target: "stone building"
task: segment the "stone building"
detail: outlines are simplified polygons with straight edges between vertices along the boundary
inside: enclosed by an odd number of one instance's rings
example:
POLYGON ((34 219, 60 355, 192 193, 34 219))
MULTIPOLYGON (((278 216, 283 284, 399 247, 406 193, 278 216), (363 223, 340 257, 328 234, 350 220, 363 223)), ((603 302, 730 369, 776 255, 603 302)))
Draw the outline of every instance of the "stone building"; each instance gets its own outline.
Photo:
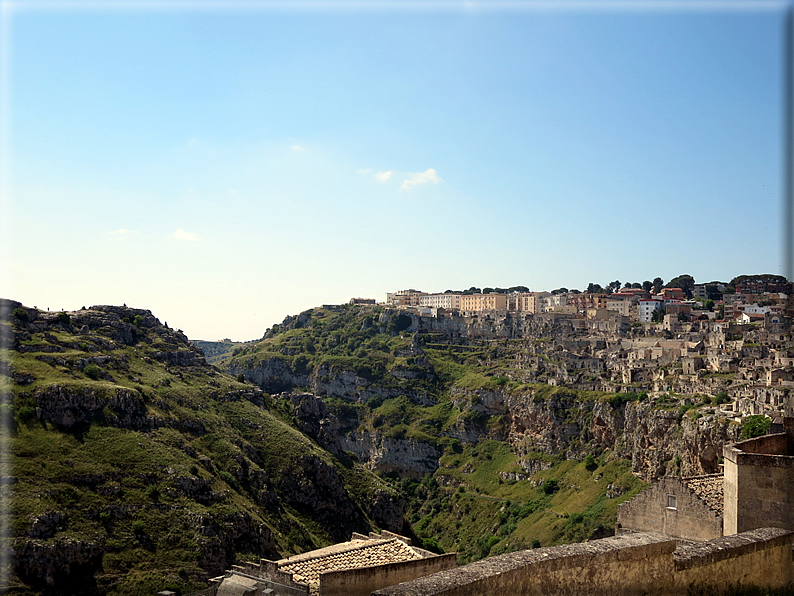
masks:
POLYGON ((784 432, 767 435, 725 446, 724 451, 725 534, 732 534, 763 526, 779 527, 790 530, 794 529, 794 418, 784 418, 784 432))
POLYGON ((659 532, 673 538, 700 541, 713 539, 723 535, 723 474, 718 474, 682 478, 670 477, 663 478, 629 501, 619 504, 617 514, 616 535, 634 531, 659 532))
POLYGON ((616 534, 638 531, 654 531, 679 539, 702 541, 765 527, 773 527, 794 530, 794 418, 784 418, 783 431, 724 446, 724 473, 686 478, 666 477, 629 501, 618 505, 616 534))
POLYGON ((385 531, 381 534, 371 533, 367 536, 354 533, 350 541, 301 554, 277 561, 261 560, 259 564, 248 563, 242 566, 235 566, 223 576, 215 580, 217 596, 251 596, 265 594, 272 596, 368 596, 372 591, 395 584, 456 567, 457 554, 438 555, 411 545, 411 539, 385 531))

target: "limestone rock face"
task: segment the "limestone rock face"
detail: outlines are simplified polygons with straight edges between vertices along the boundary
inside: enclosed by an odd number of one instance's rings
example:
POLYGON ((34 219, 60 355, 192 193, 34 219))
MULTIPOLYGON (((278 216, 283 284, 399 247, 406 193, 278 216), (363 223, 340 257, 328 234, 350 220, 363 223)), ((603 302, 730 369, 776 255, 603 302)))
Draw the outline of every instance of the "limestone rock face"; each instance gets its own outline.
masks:
POLYGON ((244 549, 250 552, 258 552, 269 558, 278 558, 272 533, 267 527, 254 521, 247 513, 238 512, 217 516, 203 514, 194 516, 196 531, 196 541, 199 547, 198 563, 211 576, 221 574, 236 562, 235 551, 244 549))
POLYGON ((433 445, 408 438, 396 438, 388 437, 376 432, 357 432, 342 436, 340 442, 342 449, 355 453, 366 466, 374 471, 391 472, 395 471, 405 476, 419 478, 426 474, 432 474, 439 466, 439 458, 441 454, 433 445))
POLYGON ((72 584, 76 578, 92 577, 91 571, 101 564, 102 550, 98 545, 88 541, 71 539, 36 540, 15 541, 14 565, 23 580, 34 585, 45 585, 52 588, 57 586, 59 594, 91 592, 88 586, 77 586, 72 584), (75 589, 69 590, 70 585, 75 589))
POLYGON ((555 395, 550 399, 536 400, 529 396, 511 397, 508 406, 511 423, 509 440, 519 453, 535 451, 579 459, 594 449, 614 451, 617 456, 632 460, 632 470, 646 480, 651 481, 667 474, 697 475, 717 472, 723 444, 739 440, 740 425, 709 415, 696 419, 679 415, 677 409, 668 410, 656 407, 650 400, 628 403, 617 408, 603 401, 579 401, 572 396, 568 398, 555 395))
POLYGON ((625 441, 618 450, 618 454, 631 459, 633 470, 647 480, 654 480, 668 473, 685 476, 715 473, 719 471, 718 460, 722 455, 722 445, 739 440, 741 425, 710 416, 694 419, 685 416, 679 419, 676 411, 653 408, 650 401, 627 404, 625 441))
POLYGON ((106 422, 114 426, 128 428, 141 428, 147 426, 158 426, 155 421, 146 417, 146 407, 139 393, 126 388, 120 388, 110 391, 103 388, 90 388, 86 387, 76 388, 55 384, 38 388, 34 394, 36 405, 36 415, 39 420, 45 420, 63 428, 68 429, 80 424, 88 424, 98 416, 104 416, 106 422))
POLYGON ((367 526, 362 511, 355 507, 345 490, 343 482, 335 468, 312 455, 305 455, 296 460, 289 472, 283 476, 276 486, 280 499, 299 511, 311 512, 313 517, 327 530, 334 540, 343 541, 357 527, 367 526))
POLYGON ((58 511, 53 511, 38 516, 34 518, 30 529, 27 533, 29 537, 44 539, 53 537, 57 532, 65 529, 68 521, 68 517, 65 513, 58 511))

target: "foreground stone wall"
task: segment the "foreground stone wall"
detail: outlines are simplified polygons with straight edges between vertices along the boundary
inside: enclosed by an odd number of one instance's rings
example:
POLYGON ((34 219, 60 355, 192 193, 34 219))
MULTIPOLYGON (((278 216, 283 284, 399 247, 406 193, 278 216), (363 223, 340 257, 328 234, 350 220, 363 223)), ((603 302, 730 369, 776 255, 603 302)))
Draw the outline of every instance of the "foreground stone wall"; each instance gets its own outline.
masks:
POLYGON ((790 585, 792 577, 792 544, 794 533, 775 528, 765 528, 742 534, 699 543, 678 551, 675 555, 676 541, 657 533, 628 534, 589 542, 510 553, 373 592, 373 596, 544 596, 551 593, 570 596, 627 595, 671 596, 684 593, 693 585, 720 589, 730 585, 755 585, 774 588, 790 585))
POLYGON ((456 568, 457 554, 453 553, 448 555, 434 556, 417 560, 349 570, 321 573, 320 578, 320 596, 368 596, 375 590, 421 577, 438 572, 456 568))
POLYGON ((680 478, 668 477, 661 480, 629 501, 618 505, 616 534, 620 535, 627 531, 660 532, 674 538, 693 540, 709 540, 723 536, 723 518, 707 506, 680 478), (677 498, 675 508, 668 507, 668 495, 673 495, 677 498))
POLYGON ((724 447, 724 501, 725 505, 724 534, 728 535, 758 527, 771 526, 794 530, 794 515, 791 508, 794 503, 794 456, 788 455, 786 435, 781 433, 744 441, 724 447))
POLYGON ((674 552, 675 574, 677 585, 685 589, 688 585, 708 587, 717 590, 722 590, 739 584, 746 585, 777 587, 785 586, 794 580, 792 576, 792 541, 794 534, 779 528, 762 528, 756 530, 724 537, 702 543, 681 546, 674 552))

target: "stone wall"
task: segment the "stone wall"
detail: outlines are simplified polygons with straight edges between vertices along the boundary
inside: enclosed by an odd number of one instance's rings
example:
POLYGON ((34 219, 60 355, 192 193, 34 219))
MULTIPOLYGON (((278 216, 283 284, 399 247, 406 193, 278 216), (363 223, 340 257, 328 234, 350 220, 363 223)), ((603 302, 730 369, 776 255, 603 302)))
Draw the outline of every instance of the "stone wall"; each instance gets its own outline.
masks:
POLYGON ((462 567, 375 591, 372 596, 543 596, 551 593, 575 596, 646 594, 650 596, 671 596, 687 592, 692 584, 718 588, 730 585, 755 585, 773 588, 789 585, 792 578, 792 544, 794 533, 779 529, 768 528, 695 544, 675 552, 676 541, 657 533, 627 534, 583 543, 516 552, 490 558, 462 567))
POLYGON ((794 530, 794 514, 791 509, 794 502, 794 456, 787 455, 787 436, 782 433, 748 440, 724 447, 724 469, 725 473, 724 488, 725 509, 724 516, 724 534, 728 535, 758 527, 769 526, 794 530))
POLYGON ((375 590, 456 567, 457 554, 453 553, 445 555, 435 556, 417 560, 348 570, 321 573, 320 578, 320 596, 368 596, 375 590))
POLYGON ((677 585, 683 588, 691 585, 705 587, 720 591, 739 584, 761 586, 785 586, 794 580, 792 576, 792 533, 778 528, 762 528, 753 531, 727 536, 706 542, 681 546, 675 551, 674 560, 677 585))
POLYGON ((714 511, 702 500, 680 479, 672 477, 662 479, 646 490, 628 501, 618 505, 616 533, 621 534, 631 531, 659 532, 674 538, 703 541, 721 537, 723 533, 723 518, 714 511), (676 499, 675 508, 668 507, 668 495, 674 495, 676 499))

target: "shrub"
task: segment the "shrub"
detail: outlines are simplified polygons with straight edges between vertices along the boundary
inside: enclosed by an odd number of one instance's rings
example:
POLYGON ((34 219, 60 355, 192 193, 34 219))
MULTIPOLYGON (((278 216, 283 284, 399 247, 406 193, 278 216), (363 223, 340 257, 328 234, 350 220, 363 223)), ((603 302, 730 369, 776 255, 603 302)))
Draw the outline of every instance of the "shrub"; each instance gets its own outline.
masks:
POLYGON ((28 312, 26 309, 19 307, 12 310, 12 316, 19 321, 27 321, 29 317, 28 312))
POLYGON ((537 539, 533 539, 531 543, 531 548, 535 549, 541 547, 541 544, 539 540, 537 539))
POLYGON ((551 479, 547 479, 540 487, 541 491, 548 495, 552 494, 558 490, 558 484, 556 480, 551 479))
POLYGON ((716 405, 719 405, 724 404, 730 402, 730 399, 728 395, 727 391, 721 391, 717 393, 715 397, 715 401, 716 405))
POLYGON ((17 413, 17 417, 21 422, 25 422, 34 418, 35 416, 35 408, 29 405, 23 405, 18 408, 17 413))
POLYGON ((147 495, 151 500, 155 502, 159 501, 160 497, 160 490, 157 484, 152 484, 147 489, 147 495))
POLYGON ((56 317, 56 321, 60 324, 66 325, 70 325, 71 324, 71 320, 69 315, 68 314, 64 312, 59 312, 56 317))
POLYGON ((742 426, 741 439, 743 440, 765 435, 771 424, 771 419, 763 415, 752 415, 744 418, 742 422, 742 426))
POLYGON ((429 537, 422 540, 422 548, 431 552, 438 554, 444 554, 444 552, 433 537, 429 537))
POLYGON ((133 319, 133 325, 137 327, 140 327, 141 323, 142 323, 143 317, 140 315, 135 315, 133 319))
POLYGON ((98 366, 92 363, 85 366, 83 370, 84 374, 88 377, 93 380, 97 380, 99 377, 101 372, 98 366))
POLYGON ((230 473, 227 471, 223 470, 219 472, 220 478, 227 484, 232 487, 236 489, 238 488, 238 483, 236 478, 230 473))
POLYGON ((584 463, 585 469, 592 472, 598 468, 598 465, 593 455, 589 454, 584 458, 584 463))
POLYGON ((141 520, 135 520, 132 524, 132 531, 136 534, 140 534, 144 533, 145 529, 145 522, 141 520))
POLYGON ((243 373, 241 373, 237 375, 236 380, 240 383, 244 383, 245 381, 245 377, 243 373))
POLYGON ((297 373, 301 373, 306 372, 308 364, 308 357, 304 354, 300 354, 292 361, 292 368, 293 372, 297 373))

